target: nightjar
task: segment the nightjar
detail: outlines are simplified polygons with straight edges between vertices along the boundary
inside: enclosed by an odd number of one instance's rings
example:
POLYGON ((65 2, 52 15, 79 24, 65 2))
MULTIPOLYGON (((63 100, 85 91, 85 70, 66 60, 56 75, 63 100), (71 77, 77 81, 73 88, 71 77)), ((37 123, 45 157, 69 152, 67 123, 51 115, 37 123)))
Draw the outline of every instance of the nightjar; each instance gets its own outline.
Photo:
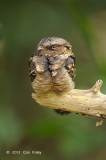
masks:
MULTIPOLYGON (((36 53, 32 54, 34 55, 30 57, 29 62, 29 76, 32 83, 32 86, 35 92, 40 96, 51 92, 55 92, 57 94, 64 94, 67 90, 72 89, 74 88, 75 84, 73 80, 75 76, 75 56, 72 52, 72 48, 71 44, 64 39, 57 37, 47 37, 45 38, 44 38, 39 42, 36 53)), ((56 112, 62 114, 66 114, 70 112, 66 111, 55 109, 56 112)))

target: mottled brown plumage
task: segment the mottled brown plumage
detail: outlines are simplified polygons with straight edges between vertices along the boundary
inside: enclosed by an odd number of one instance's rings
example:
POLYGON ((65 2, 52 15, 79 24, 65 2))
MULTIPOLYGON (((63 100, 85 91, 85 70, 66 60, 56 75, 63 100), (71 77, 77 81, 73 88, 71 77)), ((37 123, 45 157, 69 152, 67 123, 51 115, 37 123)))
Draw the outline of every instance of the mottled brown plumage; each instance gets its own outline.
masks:
MULTIPOLYGON (((40 96, 49 92, 54 92, 57 94, 62 94, 66 91, 74 88, 74 84, 73 80, 75 76, 75 57, 73 53, 72 52, 72 47, 70 43, 63 39, 58 37, 46 37, 48 38, 44 38, 39 42, 38 46, 37 51, 29 60, 29 64, 30 68, 29 74, 32 84, 32 86, 36 93, 40 96)), ((64 114, 63 113, 63 111, 60 111, 60 113, 64 114)), ((59 111, 57 111, 58 112, 59 114, 59 111)))

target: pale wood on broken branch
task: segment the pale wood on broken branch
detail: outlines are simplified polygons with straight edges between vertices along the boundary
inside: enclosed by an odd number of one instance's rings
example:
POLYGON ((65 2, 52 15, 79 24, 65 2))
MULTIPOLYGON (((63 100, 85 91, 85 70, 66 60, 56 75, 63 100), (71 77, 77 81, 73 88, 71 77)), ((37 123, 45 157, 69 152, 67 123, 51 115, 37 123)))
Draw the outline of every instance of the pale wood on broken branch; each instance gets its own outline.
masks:
POLYGON ((102 80, 98 80, 92 88, 88 90, 85 90, 73 89, 63 94, 59 94, 61 95, 52 92, 46 93, 48 94, 39 95, 35 93, 32 94, 32 98, 34 98, 34 100, 42 106, 48 107, 54 109, 60 109, 66 111, 67 111, 84 114, 87 115, 98 117, 100 118, 100 121, 98 122, 96 122, 96 126, 101 125, 102 125, 104 117, 105 119, 106 117, 106 95, 105 95, 100 92, 100 88, 103 83, 103 81, 102 80))

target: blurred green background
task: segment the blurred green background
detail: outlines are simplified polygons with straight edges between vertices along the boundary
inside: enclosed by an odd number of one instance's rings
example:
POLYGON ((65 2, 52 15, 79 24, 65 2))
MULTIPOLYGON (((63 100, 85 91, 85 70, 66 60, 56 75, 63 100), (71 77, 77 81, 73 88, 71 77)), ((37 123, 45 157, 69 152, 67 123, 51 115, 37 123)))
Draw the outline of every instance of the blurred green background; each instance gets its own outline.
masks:
POLYGON ((36 103, 34 101, 31 97, 33 91, 31 85, 28 74, 28 59, 35 51, 38 43, 41 39, 47 36, 57 36, 68 40, 73 45, 73 52, 76 56, 77 61, 76 64, 77 71, 75 80, 76 84, 76 88, 87 89, 93 86, 96 80, 101 79, 104 81, 101 91, 106 94, 106 0, 53 0, 54 1, 46 0, 30 0, 14 1, 0 0, 0 78, 0 154, 0 160, 34 160, 72 160, 80 160, 84 159, 89 160, 106 160, 106 123, 105 119, 102 126, 96 128, 95 124, 98 119, 87 116, 83 117, 74 113, 66 116, 61 116, 57 114, 51 109, 42 107, 36 103), (22 150, 31 151, 33 150, 42 152, 41 156, 39 155, 26 155, 22 154, 18 155, 12 155, 11 151, 24 151, 22 150), (6 154, 6 151, 10 151, 10 154, 6 154))

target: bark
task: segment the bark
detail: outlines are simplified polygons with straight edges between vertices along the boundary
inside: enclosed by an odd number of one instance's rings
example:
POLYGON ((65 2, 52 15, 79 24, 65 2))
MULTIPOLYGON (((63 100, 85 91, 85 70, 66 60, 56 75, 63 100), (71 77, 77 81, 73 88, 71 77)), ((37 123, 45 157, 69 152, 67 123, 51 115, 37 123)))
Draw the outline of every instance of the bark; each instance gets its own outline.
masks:
POLYGON ((92 88, 88 90, 85 90, 73 89, 64 93, 65 94, 58 94, 51 92, 50 92, 46 94, 39 95, 35 93, 32 94, 32 99, 33 97, 35 101, 41 105, 47 107, 54 109, 60 109, 66 111, 74 112, 76 113, 80 113, 84 115, 88 115, 98 117, 100 118, 100 121, 96 123, 96 126, 101 125, 102 125, 104 117, 105 119, 106 117, 106 95, 105 95, 100 92, 100 88, 103 83, 102 80, 98 80, 92 88))

